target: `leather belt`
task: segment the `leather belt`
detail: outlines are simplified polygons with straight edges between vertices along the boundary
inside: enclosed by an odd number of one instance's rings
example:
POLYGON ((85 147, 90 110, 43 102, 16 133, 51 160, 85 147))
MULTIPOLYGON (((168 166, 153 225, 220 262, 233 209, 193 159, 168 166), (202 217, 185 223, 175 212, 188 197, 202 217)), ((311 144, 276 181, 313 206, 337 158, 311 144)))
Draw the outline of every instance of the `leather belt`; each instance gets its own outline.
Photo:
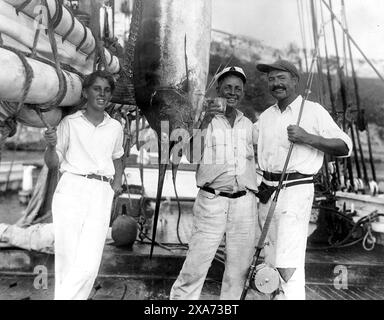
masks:
POLYGON ((95 179, 106 182, 110 182, 112 179, 105 176, 93 174, 88 174, 84 175, 80 174, 79 175, 89 179, 95 179))
POLYGON ((245 195, 246 195, 247 191, 241 191, 234 193, 229 193, 225 192, 217 191, 215 189, 208 187, 200 187, 201 190, 211 193, 216 195, 225 197, 230 198, 232 199, 241 197, 245 195))
MULTIPOLYGON (((310 178, 314 176, 310 174, 302 174, 298 172, 295 172, 291 173, 286 173, 284 176, 284 180, 297 180, 299 179, 310 178)), ((275 173, 264 171, 263 172, 263 176, 266 180, 271 181, 279 181, 281 177, 282 174, 280 173, 275 173)))

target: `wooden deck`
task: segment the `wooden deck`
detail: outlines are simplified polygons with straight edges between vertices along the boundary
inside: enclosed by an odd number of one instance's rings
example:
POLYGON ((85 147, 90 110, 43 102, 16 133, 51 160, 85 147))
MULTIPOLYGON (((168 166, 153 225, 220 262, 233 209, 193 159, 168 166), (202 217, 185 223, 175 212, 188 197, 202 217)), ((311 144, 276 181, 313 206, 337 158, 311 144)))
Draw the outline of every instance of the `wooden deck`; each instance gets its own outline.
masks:
POLYGON ((373 290, 375 289, 359 286, 350 287, 347 289, 336 289, 334 286, 330 285, 306 284, 306 290, 307 300, 384 300, 384 288, 381 290, 373 290))
MULTIPOLYGON (((149 245, 134 245, 133 251, 118 248, 108 243, 104 251, 103 259, 98 278, 91 296, 92 300, 168 300, 170 289, 180 270, 185 257, 185 250, 173 250, 173 253, 157 247, 152 261, 148 261, 149 245)), ((307 300, 384 300, 384 248, 380 246, 371 252, 366 252, 358 245, 350 248, 327 250, 308 250, 306 262, 306 286, 307 300), (340 267, 347 273, 341 286, 338 279, 340 267)), ((53 267, 54 257, 49 255, 33 253, 15 249, 0 250, 0 300, 19 300, 23 299, 42 300, 53 298, 53 267), (33 272, 36 265, 44 265, 47 269, 47 288, 39 288, 40 284, 33 272)), ((223 267, 221 263, 214 262, 208 274, 207 280, 204 286, 201 299, 206 300, 217 300, 219 296, 223 267)))
MULTIPOLYGON (((169 300, 169 292, 173 281, 155 281, 144 285, 140 280, 121 278, 99 278, 96 283, 90 297, 91 300, 169 300), (151 285, 156 288, 156 292, 147 288, 151 285)), ((0 279, 0 300, 53 300, 53 277, 49 278, 47 289, 41 288, 35 289, 33 277, 11 276, 7 276, 0 279)), ((347 289, 336 289, 333 285, 306 284, 306 300, 384 300, 384 288, 380 290, 359 286, 354 286, 347 289)), ((207 282, 203 289, 201 300, 218 300, 220 291, 218 283, 211 282, 207 282)))

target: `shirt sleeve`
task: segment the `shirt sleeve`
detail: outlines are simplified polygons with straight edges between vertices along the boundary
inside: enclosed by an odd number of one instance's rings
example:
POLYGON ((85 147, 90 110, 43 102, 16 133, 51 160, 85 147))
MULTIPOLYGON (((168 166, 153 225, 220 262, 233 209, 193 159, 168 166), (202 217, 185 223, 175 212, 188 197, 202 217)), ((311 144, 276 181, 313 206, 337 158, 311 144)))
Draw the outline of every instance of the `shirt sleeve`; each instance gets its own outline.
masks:
POLYGON ((114 160, 121 158, 124 155, 123 142, 124 137, 123 130, 122 126, 119 123, 119 130, 117 135, 113 152, 112 157, 113 161, 114 160))
POLYGON ((319 105, 320 109, 318 114, 319 116, 319 133, 323 138, 332 139, 340 139, 344 141, 348 148, 348 155, 343 156, 339 156, 339 158, 350 157, 353 149, 351 138, 338 126, 329 113, 326 109, 319 105))
POLYGON ((59 163, 63 163, 62 162, 68 149, 69 137, 69 126, 68 119, 64 118, 59 124, 57 127, 57 137, 56 152, 59 158, 59 163))

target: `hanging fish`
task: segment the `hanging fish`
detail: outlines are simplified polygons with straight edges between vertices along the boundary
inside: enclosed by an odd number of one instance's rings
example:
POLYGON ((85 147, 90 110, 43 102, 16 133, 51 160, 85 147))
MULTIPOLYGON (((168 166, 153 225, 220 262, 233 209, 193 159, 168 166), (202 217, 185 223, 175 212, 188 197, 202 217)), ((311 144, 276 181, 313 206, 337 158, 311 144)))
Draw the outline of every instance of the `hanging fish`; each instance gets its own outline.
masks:
MULTIPOLYGON (((209 68, 209 60, 211 25, 211 0, 135 0, 142 2, 140 29, 136 44, 133 73, 134 79, 136 101, 152 129, 156 131, 159 142, 159 171, 158 188, 154 218, 151 249, 150 256, 152 256, 156 233, 160 202, 167 163, 160 163, 160 155, 168 157, 170 148, 176 143, 171 141, 170 146, 160 144, 160 137, 166 138, 169 142, 170 135, 176 129, 185 129, 191 136, 193 127, 197 122, 201 112, 209 68), (161 132, 162 123, 169 127, 169 131, 161 132)), ((177 163, 173 167, 174 174, 177 169, 177 163)))

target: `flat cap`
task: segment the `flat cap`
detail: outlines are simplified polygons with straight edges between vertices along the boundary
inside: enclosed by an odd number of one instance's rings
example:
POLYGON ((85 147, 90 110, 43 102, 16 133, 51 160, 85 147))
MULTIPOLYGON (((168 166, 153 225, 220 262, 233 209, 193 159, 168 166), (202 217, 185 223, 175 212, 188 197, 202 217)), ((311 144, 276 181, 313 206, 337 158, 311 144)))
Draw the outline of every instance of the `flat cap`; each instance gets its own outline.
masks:
POLYGON ((216 75, 216 81, 218 81, 218 82, 226 75, 232 74, 237 76, 241 78, 244 84, 246 83, 246 76, 244 70, 240 67, 234 66, 230 66, 232 67, 227 67, 225 68, 220 72, 216 75))
POLYGON ((277 70, 289 72, 298 78, 300 78, 300 75, 297 69, 293 64, 286 60, 277 60, 277 61, 271 64, 260 64, 256 65, 257 70, 264 73, 268 73, 274 70, 277 70))

